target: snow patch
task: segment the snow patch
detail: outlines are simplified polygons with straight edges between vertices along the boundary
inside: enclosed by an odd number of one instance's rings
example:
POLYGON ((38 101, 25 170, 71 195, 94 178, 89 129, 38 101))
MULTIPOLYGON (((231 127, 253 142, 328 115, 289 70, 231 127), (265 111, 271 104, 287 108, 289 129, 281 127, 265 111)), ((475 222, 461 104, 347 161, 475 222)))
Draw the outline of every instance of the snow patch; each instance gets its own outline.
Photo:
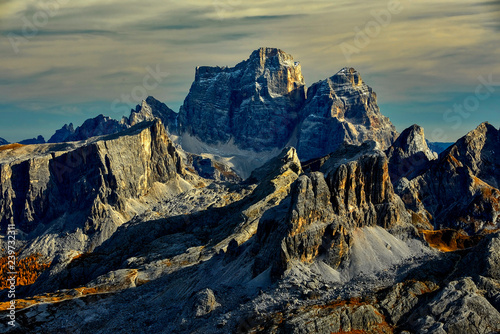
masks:
POLYGON ((255 169, 263 165, 272 158, 278 155, 281 151, 280 149, 276 149, 268 151, 258 152, 247 150, 243 150, 237 147, 232 140, 226 143, 215 145, 210 145, 203 142, 197 138, 186 133, 179 136, 172 136, 172 140, 177 144, 181 146, 184 151, 200 155, 205 158, 209 158, 227 165, 235 170, 241 177, 245 179, 250 176, 251 172, 255 169))

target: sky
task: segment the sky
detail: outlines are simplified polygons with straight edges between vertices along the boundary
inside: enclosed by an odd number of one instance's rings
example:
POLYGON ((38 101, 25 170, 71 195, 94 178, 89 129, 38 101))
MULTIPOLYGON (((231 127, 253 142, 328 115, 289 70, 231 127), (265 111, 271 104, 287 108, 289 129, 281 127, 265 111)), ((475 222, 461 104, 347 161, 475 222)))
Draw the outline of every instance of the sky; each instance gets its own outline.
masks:
POLYGON ((178 112, 194 78, 195 67, 203 65, 233 66, 249 57, 252 51, 263 46, 280 48, 300 61, 307 86, 331 76, 345 66, 354 67, 377 94, 381 112, 390 118, 399 132, 413 124, 423 125, 428 140, 448 142, 454 141, 484 121, 500 127, 500 1, 428 0, 319 1, 215 0, 156 0, 140 2, 127 0, 0 0, 0 136, 12 142, 41 135, 47 139, 64 124, 72 122, 76 127, 86 119, 102 114, 118 119, 149 94, 178 112))

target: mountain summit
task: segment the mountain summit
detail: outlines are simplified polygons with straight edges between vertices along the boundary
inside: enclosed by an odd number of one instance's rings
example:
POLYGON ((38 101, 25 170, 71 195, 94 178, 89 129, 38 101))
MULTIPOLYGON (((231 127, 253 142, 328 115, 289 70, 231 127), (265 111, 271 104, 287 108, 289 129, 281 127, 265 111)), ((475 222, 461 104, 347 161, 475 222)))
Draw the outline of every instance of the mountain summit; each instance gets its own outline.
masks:
POLYGON ((389 119, 381 114, 376 102, 376 93, 364 83, 359 73, 352 68, 344 68, 331 77, 314 84, 306 91, 300 64, 290 55, 278 49, 272 48, 260 48, 252 53, 248 59, 231 68, 225 67, 198 67, 190 92, 179 112, 180 131, 208 145, 215 146, 232 142, 238 149, 259 152, 281 149, 287 145, 296 146, 301 161, 319 157, 334 151, 343 143, 359 144, 367 140, 375 140, 384 148, 390 146, 398 134, 389 119))
POLYGON ((294 61, 292 56, 278 49, 272 48, 260 48, 252 53, 248 59, 231 68, 225 67, 197 67, 195 79, 180 111, 180 129, 208 144, 226 143, 231 140, 240 148, 261 151, 284 147, 299 121, 299 114, 305 100, 305 86, 300 64, 294 61))
POLYGON ((377 104, 377 98, 373 89, 364 83, 359 72, 353 68, 345 67, 331 77, 313 84, 308 90, 306 103, 301 113, 304 119, 298 130, 298 152, 300 157, 305 160, 322 156, 334 152, 342 143, 359 144, 368 140, 375 140, 385 149, 397 138, 397 131, 388 118, 382 115, 377 104))

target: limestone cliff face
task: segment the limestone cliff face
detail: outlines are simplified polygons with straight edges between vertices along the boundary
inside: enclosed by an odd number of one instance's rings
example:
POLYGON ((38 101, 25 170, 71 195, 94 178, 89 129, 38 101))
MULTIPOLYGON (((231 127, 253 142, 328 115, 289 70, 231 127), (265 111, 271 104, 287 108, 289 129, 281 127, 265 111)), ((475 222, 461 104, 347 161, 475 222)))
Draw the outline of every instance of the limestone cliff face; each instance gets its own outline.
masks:
POLYGON ((9 159, 9 152, 5 152, 0 158, 0 220, 3 230, 8 223, 14 223, 21 231, 40 233, 56 220, 70 231, 80 229, 85 235, 106 234, 98 237, 101 241, 116 228, 115 224, 119 224, 120 218, 117 214, 127 215, 126 199, 137 199, 151 192, 155 183, 165 183, 185 173, 180 157, 166 133, 161 121, 154 121, 140 124, 119 135, 113 135, 88 143, 81 143, 77 145, 45 145, 34 148, 30 146, 18 148, 16 159, 9 159))
POLYGON ((440 154, 439 159, 423 174, 409 181, 403 177, 396 188, 408 208, 415 212, 419 220, 430 222, 437 228, 444 227, 461 228, 472 234, 478 233, 488 229, 494 229, 500 226, 499 209, 500 191, 496 187, 500 182, 500 177, 499 173, 500 163, 498 156, 495 152, 500 146, 499 131, 487 123, 483 123, 440 154))
POLYGON ((283 148, 288 141, 299 119, 298 113, 305 100, 305 87, 300 65, 293 60, 292 56, 278 49, 270 48, 260 48, 252 53, 249 59, 240 63, 233 68, 221 67, 197 67, 195 79, 180 111, 180 125, 181 129, 209 144, 225 143, 231 140, 241 149, 248 149, 256 151, 269 150, 275 148, 283 148))
POLYGON ((395 193, 389 177, 387 157, 381 152, 375 152, 362 155, 358 160, 344 163, 327 173, 327 181, 331 190, 333 207, 336 214, 346 218, 346 224, 349 229, 367 226, 379 226, 390 229, 396 225, 408 222, 408 216, 401 200, 395 193))
POLYGON ((406 177, 407 179, 411 179, 418 175, 423 171, 429 168, 429 162, 437 159, 437 154, 430 150, 425 139, 424 130, 423 128, 417 125, 412 125, 412 126, 404 130, 392 145, 387 149, 386 154, 389 160, 389 173, 393 184, 396 184, 401 177, 406 177))
POLYGON ((346 145, 321 161, 315 168, 321 170, 301 175, 295 183, 291 191, 289 209, 286 215, 271 216, 261 221, 256 239, 267 246, 260 251, 254 266, 254 273, 258 274, 272 264, 272 274, 278 276, 293 266, 294 260, 309 264, 320 258, 333 268, 338 268, 349 257, 352 235, 358 228, 379 226, 397 233, 402 232, 406 235, 415 233, 411 224, 411 218, 399 196, 395 194, 388 172, 388 160, 383 152, 375 149, 376 143, 372 142, 359 146, 346 145), (279 251, 280 257, 276 256, 279 251))
POLYGON ((359 144, 368 140, 374 140, 381 144, 382 149, 390 146, 397 136, 396 130, 388 118, 380 113, 375 92, 363 82, 359 72, 352 68, 344 68, 333 76, 325 80, 313 84, 307 91, 307 101, 301 113, 304 119, 298 131, 298 153, 302 160, 306 160, 323 156, 336 150, 342 143, 359 144))

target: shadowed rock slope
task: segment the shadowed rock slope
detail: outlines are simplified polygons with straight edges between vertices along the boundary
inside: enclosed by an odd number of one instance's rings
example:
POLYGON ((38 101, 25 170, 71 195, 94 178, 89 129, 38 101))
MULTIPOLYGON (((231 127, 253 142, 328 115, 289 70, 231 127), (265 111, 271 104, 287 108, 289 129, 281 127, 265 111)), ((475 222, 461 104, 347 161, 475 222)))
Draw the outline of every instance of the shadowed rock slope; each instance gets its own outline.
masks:
POLYGON ((498 156, 495 152, 500 146, 499 130, 487 123, 483 123, 440 154, 438 159, 432 163, 426 171, 411 180, 404 178, 399 181, 397 191, 418 220, 429 223, 436 228, 449 227, 456 229, 462 229, 469 233, 474 234, 499 229, 500 193, 498 186, 500 162, 498 156))
MULTIPOLYGON (((140 123, 118 134, 75 143, 17 146, 1 152, 2 192, 2 218, 5 225, 13 220, 19 229, 20 257, 40 253, 51 263, 33 285, 17 287, 17 328, 1 325, 0 332, 25 333, 39 332, 106 333, 112 332, 205 333, 235 332, 286 333, 328 333, 333 332, 378 333, 408 332, 489 333, 500 330, 499 295, 498 233, 490 233, 466 249, 453 252, 442 252, 432 249, 419 233, 420 223, 414 219, 416 212, 399 196, 391 181, 391 160, 374 140, 358 146, 345 144, 327 156, 302 164, 295 149, 289 147, 252 173, 246 181, 207 179, 200 177, 183 162, 188 155, 173 146, 160 120, 140 123), (58 171, 56 161, 71 169, 58 171), (19 179, 38 180, 23 186, 19 179)), ((398 143, 398 157, 410 157, 423 151, 411 144, 421 130, 413 126, 398 143)), ((447 158, 444 154, 411 180, 402 176, 397 185, 415 182, 437 169, 447 158)), ((458 151, 461 143, 476 143, 475 137, 495 129, 483 124, 465 140, 459 140, 447 153, 458 151)), ((493 135, 485 135, 481 145, 471 145, 468 152, 474 157, 480 149, 485 157, 493 135)), ((480 176, 490 164, 469 162, 480 176)), ((0 309, 6 309, 8 302, 3 290, 0 309)), ((449 173, 427 182, 443 183, 449 173)))

